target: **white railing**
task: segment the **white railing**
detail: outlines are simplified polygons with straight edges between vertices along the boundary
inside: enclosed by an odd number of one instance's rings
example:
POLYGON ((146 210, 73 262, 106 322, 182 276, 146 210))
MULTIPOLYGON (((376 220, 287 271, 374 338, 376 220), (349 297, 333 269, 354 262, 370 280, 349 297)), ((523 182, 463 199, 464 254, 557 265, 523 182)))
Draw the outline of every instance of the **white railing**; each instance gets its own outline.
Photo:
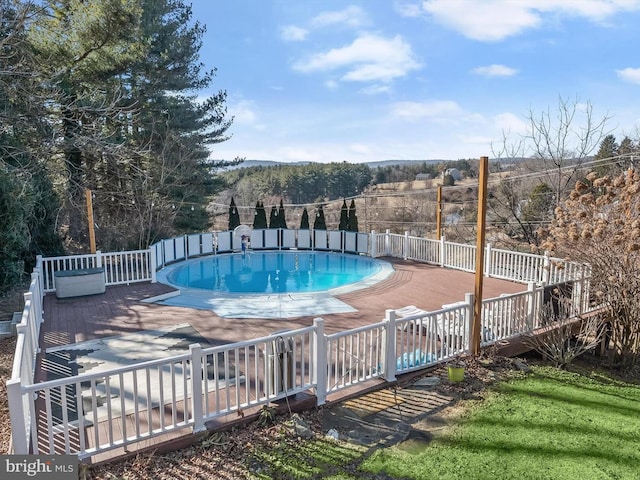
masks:
POLYGON ((539 282, 546 281, 545 276, 547 275, 549 258, 544 256, 519 252, 498 249, 494 249, 489 245, 486 251, 486 258, 485 272, 488 276, 511 280, 515 280, 526 283, 531 282, 539 282))
POLYGON ((42 283, 42 260, 38 258, 32 274, 28 292, 24 294, 25 304, 20 323, 16 325, 17 338, 11 376, 7 384, 7 394, 10 407, 10 417, 12 428, 12 444, 23 448, 28 444, 29 434, 32 430, 35 417, 31 414, 33 407, 33 399, 23 392, 23 388, 33 384, 36 365, 36 356, 40 350, 39 345, 40 327, 43 321, 43 301, 44 291, 42 283))
MULTIPOLYGON (((72 453, 84 457, 183 429, 202 430, 206 421, 313 389, 320 406, 328 395, 373 379, 394 380, 395 376, 442 362, 468 351, 473 321, 473 296, 468 294, 463 301, 430 312, 422 311, 402 318, 389 309, 381 321, 354 330, 325 335, 323 321, 317 318, 312 327, 218 347, 191 346, 189 353, 97 373, 81 375, 33 384, 44 292, 54 290, 56 271, 103 267, 107 286, 155 279, 156 269, 177 260, 239 248, 231 231, 192 235, 164 240, 151 246, 148 250, 37 259, 19 330, 11 380, 7 384, 12 426, 13 453, 72 453)), ((525 333, 538 325, 545 283, 556 284, 571 295, 576 315, 594 308, 589 301, 589 267, 548 257, 487 248, 485 275, 528 283, 527 291, 482 301, 481 341, 484 346, 525 333)), ((467 271, 472 271, 476 254, 473 246, 385 233, 323 232, 322 245, 356 253, 366 246, 371 256, 389 255, 467 271)), ((300 240, 312 249, 317 247, 317 234, 254 230, 256 244, 264 248, 285 248, 300 240)))
POLYGON ((150 281, 155 280, 154 256, 150 250, 103 253, 98 251, 94 254, 89 254, 53 257, 37 257, 42 263, 42 275, 44 292, 51 292, 56 290, 56 273, 71 270, 104 269, 105 286, 150 281))
POLYGON ((458 244, 450 242, 444 242, 444 250, 442 263, 445 268, 450 268, 470 272, 475 272, 475 245, 458 244))
POLYGON ((384 347, 388 330, 386 323, 382 322, 326 336, 327 393, 334 392, 383 375, 385 371, 384 347))
MULTIPOLYGON (((20 392, 20 406, 12 405, 12 413, 23 414, 25 418, 39 418, 37 424, 25 424, 23 438, 14 437, 15 451, 30 451, 35 454, 77 454, 81 459, 157 436, 188 428, 197 431, 203 430, 205 421, 300 393, 316 387, 313 381, 313 340, 315 326, 234 344, 204 349, 198 344, 190 345, 190 352, 101 372, 84 374, 37 383, 16 384, 20 392), (38 398, 38 402, 30 402, 29 398, 38 398)), ((16 378, 28 378, 25 372, 14 372, 16 378)), ((50 349, 48 356, 56 356, 56 349, 50 349)), ((62 351, 60 355, 68 355, 69 351, 62 351)))
POLYGON ((412 237, 408 237, 407 242, 407 249, 405 258, 432 264, 439 264, 440 260, 441 242, 431 239, 412 237))

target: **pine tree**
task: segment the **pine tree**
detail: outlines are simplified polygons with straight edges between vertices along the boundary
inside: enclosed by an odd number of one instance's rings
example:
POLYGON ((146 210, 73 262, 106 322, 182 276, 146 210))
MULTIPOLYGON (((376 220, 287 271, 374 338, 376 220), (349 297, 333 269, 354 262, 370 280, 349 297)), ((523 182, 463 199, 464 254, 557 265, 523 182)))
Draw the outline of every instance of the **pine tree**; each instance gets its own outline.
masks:
POLYGON ((239 213, 237 208, 233 197, 232 196, 229 208, 228 221, 228 230, 231 231, 233 230, 241 224, 239 213))
POLYGON ((50 124, 59 127, 59 132, 48 137, 61 139, 57 146, 62 155, 50 155, 61 160, 57 182, 66 188, 65 208, 71 240, 82 242, 84 237, 83 202, 84 188, 91 188, 95 192, 94 213, 100 229, 97 233, 102 248, 144 247, 157 238, 206 228, 209 220, 205 208, 206 198, 222 186, 213 172, 224 163, 209 162, 209 146, 225 140, 230 123, 225 117, 226 94, 222 91, 201 102, 196 100, 198 91, 210 87, 215 71, 204 72, 198 58, 204 27, 192 19, 191 8, 181 0, 142 0, 126 2, 119 0, 44 0, 45 20, 34 22, 29 34, 29 41, 45 67, 39 72, 39 82, 47 87, 50 124))
POLYGON ((264 228, 260 226, 260 215, 259 217, 260 202, 256 200, 256 204, 254 214, 253 223, 252 225, 253 229, 257 229, 264 228))
POLYGON ((260 202, 260 208, 258 213, 259 215, 259 223, 260 227, 258 228, 264 229, 268 228, 267 222, 266 211, 263 202, 260 202))
POLYGON ((358 222, 356 211, 355 199, 352 199, 349 207, 348 216, 348 231, 357 232, 359 231, 358 222))
POLYGON ((279 226, 278 211, 276 206, 274 204, 271 209, 270 213, 269 224, 268 228, 271 229, 275 229, 280 228, 279 226))
POLYGON ((304 207, 303 210, 301 217, 300 229, 303 230, 308 230, 309 228, 309 217, 308 212, 306 207, 304 207))
POLYGON ((278 216, 278 222, 279 228, 287 229, 287 225, 285 217, 285 212, 282 198, 280 201, 278 216))
POLYGON ((325 230, 327 229, 326 224, 325 217, 322 204, 320 205, 316 214, 316 217, 314 221, 314 230, 325 230))
POLYGON ((599 149, 594 158, 599 161, 596 165, 596 170, 600 176, 602 176, 612 171, 612 170, 616 165, 612 158, 617 157, 619 148, 614 135, 610 134, 605 136, 600 144, 599 149))
POLYGON ((341 209, 339 225, 339 230, 344 231, 348 230, 348 222, 349 220, 347 204, 345 199, 343 199, 343 203, 341 209))

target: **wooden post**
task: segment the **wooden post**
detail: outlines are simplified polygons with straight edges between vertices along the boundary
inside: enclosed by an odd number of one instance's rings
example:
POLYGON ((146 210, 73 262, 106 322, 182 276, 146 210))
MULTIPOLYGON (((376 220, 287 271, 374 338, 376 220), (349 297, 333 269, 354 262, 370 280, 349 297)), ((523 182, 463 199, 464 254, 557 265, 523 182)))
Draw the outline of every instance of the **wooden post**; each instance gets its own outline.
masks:
POLYGON ((87 189, 85 191, 87 211, 88 221, 89 236, 90 248, 92 254, 96 254, 96 247, 94 226, 94 222, 92 202, 92 194, 91 190, 87 189))
POLYGON ((488 163, 488 157, 480 157, 479 187, 478 198, 477 233, 475 272, 474 311, 473 321, 471 351, 472 355, 477 355, 480 353, 481 321, 483 292, 483 278, 485 245, 486 223, 487 191, 488 163))
POLYGON ((442 214, 442 185, 438 185, 437 190, 437 199, 436 222, 436 239, 439 240, 441 239, 442 214))

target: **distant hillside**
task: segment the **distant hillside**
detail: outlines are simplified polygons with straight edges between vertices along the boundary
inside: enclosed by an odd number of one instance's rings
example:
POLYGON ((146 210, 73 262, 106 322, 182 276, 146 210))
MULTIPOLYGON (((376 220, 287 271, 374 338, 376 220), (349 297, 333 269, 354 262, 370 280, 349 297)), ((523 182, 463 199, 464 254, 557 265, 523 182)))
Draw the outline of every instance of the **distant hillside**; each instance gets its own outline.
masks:
MULTIPOLYGON (((449 160, 437 159, 429 159, 427 160, 387 160, 367 162, 366 163, 370 168, 374 168, 415 163, 439 164, 447 162, 449 160)), ((260 167, 258 166, 269 167, 281 165, 304 165, 314 162, 282 162, 266 160, 246 160, 238 166, 230 167, 227 170, 232 170, 240 168, 260 167)))

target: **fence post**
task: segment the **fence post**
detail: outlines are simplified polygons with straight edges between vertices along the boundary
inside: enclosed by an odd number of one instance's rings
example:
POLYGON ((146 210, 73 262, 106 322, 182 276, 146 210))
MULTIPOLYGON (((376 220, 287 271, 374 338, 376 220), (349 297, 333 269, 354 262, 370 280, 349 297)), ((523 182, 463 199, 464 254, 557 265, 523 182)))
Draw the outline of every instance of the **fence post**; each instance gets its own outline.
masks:
POLYGON ((35 272, 37 268, 37 272, 39 275, 40 279, 40 283, 41 295, 44 296, 45 287, 44 282, 44 270, 43 259, 42 255, 37 255, 36 260, 36 267, 34 270, 35 272))
POLYGON ((97 250, 95 254, 96 256, 96 268, 100 268, 103 266, 102 263, 102 254, 100 250, 97 250))
POLYGON ((376 258, 377 256, 377 247, 376 234, 375 230, 372 230, 370 234, 370 238, 371 246, 370 254, 371 258, 376 258))
POLYGON ((42 285, 41 281, 40 272, 35 268, 31 275, 31 281, 37 286, 35 291, 33 292, 32 299, 35 298, 36 300, 35 302, 37 306, 36 314, 36 318, 38 323, 42 323, 44 321, 43 298, 44 294, 42 285))
POLYGON ((534 328, 534 323, 537 309, 536 306, 537 301, 538 301, 536 289, 536 284, 533 282, 529 282, 527 290, 529 293, 528 297, 527 314, 527 326, 530 331, 534 328))
POLYGON ((396 333, 397 329, 396 324, 396 314, 394 309, 387 309, 385 313, 385 327, 383 331, 383 359, 385 379, 388 382, 392 382, 396 380, 397 360, 396 343, 396 333))
POLYGON ((386 229, 385 236, 385 256, 390 256, 390 230, 388 229, 386 229))
POLYGON ((148 250, 149 260, 149 266, 151 277, 151 283, 157 283, 157 265, 156 261, 157 243, 155 248, 150 247, 148 250))
POLYGON ((492 248, 490 243, 486 243, 485 260, 485 264, 484 269, 485 267, 484 275, 488 277, 491 277, 492 267, 492 248))
POLYGON ((29 424, 28 416, 29 412, 25 412, 22 399, 21 382, 19 378, 12 378, 6 382, 7 393, 11 427, 11 433, 12 449, 11 454, 29 454, 29 441, 28 443, 29 434, 28 430, 29 424))
POLYGON ((584 304, 584 298, 585 272, 585 266, 581 264, 580 273, 580 277, 579 281, 574 283, 574 287, 577 291, 574 297, 574 303, 576 310, 575 315, 580 315, 585 311, 584 304))
POLYGON ((444 268, 446 263, 445 246, 446 241, 445 236, 442 236, 440 240, 440 265, 443 269, 444 268))
POLYGON ((404 237, 403 254, 403 259, 406 260, 409 258, 409 231, 405 231, 404 237))
MULTIPOLYGON (((465 302, 467 305, 467 309, 469 321, 467 328, 466 343, 465 348, 468 353, 473 349, 471 344, 473 337, 473 332, 474 326, 477 320, 477 326, 480 330, 480 337, 482 343, 482 313, 480 313, 479 317, 476 319, 474 312, 475 301, 473 293, 465 293, 465 302)), ((479 310, 482 312, 482 309, 479 310)))
MULTIPOLYGON (((200 344, 191 344, 189 347, 191 355, 191 372, 192 394, 192 412, 194 425, 193 428, 193 433, 205 431, 202 393, 203 366, 202 357, 202 348, 200 344)), ((185 393, 185 402, 186 400, 186 391, 185 393)))
POLYGON ((327 379, 328 365, 326 339, 324 332, 324 320, 321 318, 314 318, 313 346, 313 351, 316 359, 310 359, 313 363, 313 378, 315 385, 315 389, 317 406, 324 405, 326 401, 327 389, 327 379))
POLYGON ((551 282, 549 282, 550 276, 550 269, 551 265, 549 253, 550 252, 546 251, 544 252, 543 263, 543 268, 542 277, 541 281, 546 285, 547 285, 551 282))

